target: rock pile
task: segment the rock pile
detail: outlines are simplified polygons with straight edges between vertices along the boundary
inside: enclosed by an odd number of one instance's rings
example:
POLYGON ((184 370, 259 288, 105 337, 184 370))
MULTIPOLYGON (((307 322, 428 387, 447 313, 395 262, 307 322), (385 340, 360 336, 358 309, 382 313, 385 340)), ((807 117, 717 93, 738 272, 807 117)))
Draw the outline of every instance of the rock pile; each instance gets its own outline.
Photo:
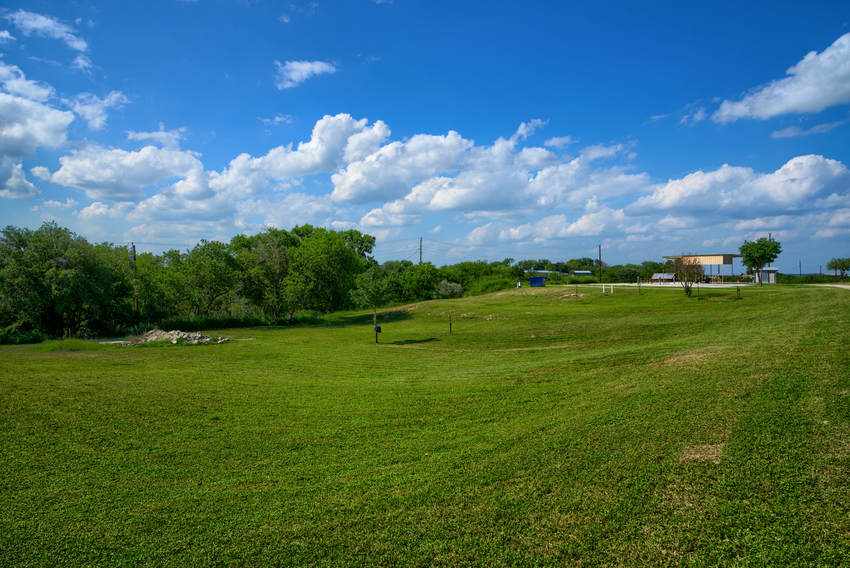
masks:
POLYGON ((170 341, 170 343, 175 344, 180 340, 191 344, 210 343, 214 342, 219 344, 230 340, 229 339, 220 337, 216 338, 204 335, 201 333, 182 332, 178 330, 168 331, 168 332, 158 329, 154 329, 144 334, 140 339, 139 343, 144 343, 152 341, 170 341))

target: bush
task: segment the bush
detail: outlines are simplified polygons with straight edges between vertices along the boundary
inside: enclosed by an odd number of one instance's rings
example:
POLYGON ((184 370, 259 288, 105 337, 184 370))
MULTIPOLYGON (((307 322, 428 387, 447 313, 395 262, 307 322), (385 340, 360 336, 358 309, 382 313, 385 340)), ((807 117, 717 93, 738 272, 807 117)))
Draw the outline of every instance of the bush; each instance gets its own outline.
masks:
POLYGON ((572 276, 567 279, 567 284, 573 284, 571 285, 580 284, 595 284, 598 282, 596 278, 590 277, 580 277, 572 276))
POLYGON ((468 290, 468 296, 475 296, 494 292, 516 287, 516 281, 503 278, 484 278, 473 283, 468 290))
POLYGON ((41 332, 37 331, 27 331, 15 333, 7 330, 0 330, 0 345, 38 344, 47 340, 48 336, 41 332))
POLYGON ((459 284, 454 282, 450 282, 446 280, 442 280, 438 285, 438 288, 435 295, 439 298, 459 298, 463 296, 463 287, 459 284))
POLYGON ((798 283, 802 284, 825 283, 831 283, 835 281, 835 277, 832 275, 818 274, 808 274, 801 277, 796 275, 779 273, 777 277, 777 282, 784 284, 793 284, 798 283))

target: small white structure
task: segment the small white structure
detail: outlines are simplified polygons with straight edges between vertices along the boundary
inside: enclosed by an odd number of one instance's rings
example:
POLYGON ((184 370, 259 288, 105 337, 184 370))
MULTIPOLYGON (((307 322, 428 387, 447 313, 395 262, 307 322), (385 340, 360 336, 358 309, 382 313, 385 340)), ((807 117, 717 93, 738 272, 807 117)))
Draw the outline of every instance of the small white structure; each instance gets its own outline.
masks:
POLYGON ((776 284, 777 282, 778 268, 765 267, 761 270, 762 280, 762 284, 776 284))

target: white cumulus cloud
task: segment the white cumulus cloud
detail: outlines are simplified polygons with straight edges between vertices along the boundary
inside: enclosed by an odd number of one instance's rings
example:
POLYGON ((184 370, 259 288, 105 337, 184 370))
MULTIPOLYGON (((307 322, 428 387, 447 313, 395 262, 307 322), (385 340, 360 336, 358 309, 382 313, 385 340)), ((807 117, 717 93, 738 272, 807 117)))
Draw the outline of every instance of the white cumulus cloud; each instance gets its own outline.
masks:
POLYGON ((98 200, 119 201, 134 201, 144 198, 143 188, 153 186, 159 182, 173 178, 182 178, 169 188, 187 199, 200 199, 209 192, 201 163, 193 153, 147 146, 136 152, 129 152, 118 149, 107 149, 95 144, 60 158, 61 168, 51 176, 51 181, 61 185, 74 187, 84 190, 89 198, 98 200))
POLYGON ((355 120, 349 114, 341 114, 334 116, 325 116, 317 122, 313 129, 310 142, 300 142, 294 151, 291 144, 272 149, 266 155, 259 157, 242 154, 231 161, 228 168, 221 173, 212 173, 211 186, 216 190, 231 191, 246 194, 260 194, 271 188, 270 180, 286 181, 292 178, 318 173, 334 171, 338 168, 346 152, 357 153, 355 148, 372 147, 375 143, 375 138, 381 138, 386 127, 381 121, 368 129, 366 119, 355 120), (374 132, 352 142, 351 138, 361 132, 374 132))
POLYGON ((6 158, 1 158, 0 165, 0 197, 16 199, 20 198, 24 199, 37 197, 40 193, 38 189, 30 182, 26 178, 21 164, 15 164, 13 161, 6 158))
POLYGON ((473 142, 464 139, 456 132, 450 131, 446 136, 437 136, 420 134, 412 137, 405 142, 392 142, 385 145, 375 152, 348 165, 347 169, 331 176, 334 184, 333 198, 337 201, 348 203, 363 204, 376 201, 386 201, 405 195, 414 184, 444 172, 457 171, 459 167, 458 161, 462 153, 473 146, 473 142))
POLYGON ((13 65, 8 65, 0 60, 0 82, 6 92, 34 101, 41 102, 45 102, 54 94, 54 90, 50 85, 37 81, 27 80, 25 76, 17 66, 13 65))
POLYGON ((33 157, 38 147, 55 148, 65 143, 69 124, 73 121, 73 115, 69 112, 59 111, 39 102, 6 93, 0 93, 0 196, 5 197, 23 198, 34 197, 38 193, 36 188, 27 180, 20 164, 20 159, 33 157))
POLYGON ((637 215, 655 212, 673 211, 706 218, 720 216, 735 218, 749 218, 754 216, 815 210, 847 203, 850 198, 850 173, 842 163, 816 155, 794 157, 774 173, 758 174, 750 168, 724 166, 712 172, 699 171, 677 180, 672 180, 655 188, 651 194, 639 198, 625 210, 627 214, 637 215))
POLYGON ((711 119, 715 122, 723 124, 742 118, 766 119, 788 113, 815 113, 831 106, 850 103, 850 34, 845 34, 839 38, 829 47, 821 53, 813 51, 809 53, 799 62, 787 70, 787 77, 773 81, 756 89, 739 101, 724 100, 717 111, 712 114, 711 119))

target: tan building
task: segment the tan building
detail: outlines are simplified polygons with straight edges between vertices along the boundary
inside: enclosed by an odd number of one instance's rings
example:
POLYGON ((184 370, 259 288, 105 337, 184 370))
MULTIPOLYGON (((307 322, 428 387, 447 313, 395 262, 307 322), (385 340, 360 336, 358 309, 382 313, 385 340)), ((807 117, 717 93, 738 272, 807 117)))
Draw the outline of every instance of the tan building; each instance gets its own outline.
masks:
POLYGON ((663 260, 678 260, 683 258, 692 259, 702 266, 705 274, 713 278, 716 277, 722 282, 727 275, 731 276, 734 275, 734 259, 742 256, 738 254, 711 254, 707 255, 692 255, 664 256, 663 260), (727 265, 729 267, 728 274, 726 270, 727 265))

